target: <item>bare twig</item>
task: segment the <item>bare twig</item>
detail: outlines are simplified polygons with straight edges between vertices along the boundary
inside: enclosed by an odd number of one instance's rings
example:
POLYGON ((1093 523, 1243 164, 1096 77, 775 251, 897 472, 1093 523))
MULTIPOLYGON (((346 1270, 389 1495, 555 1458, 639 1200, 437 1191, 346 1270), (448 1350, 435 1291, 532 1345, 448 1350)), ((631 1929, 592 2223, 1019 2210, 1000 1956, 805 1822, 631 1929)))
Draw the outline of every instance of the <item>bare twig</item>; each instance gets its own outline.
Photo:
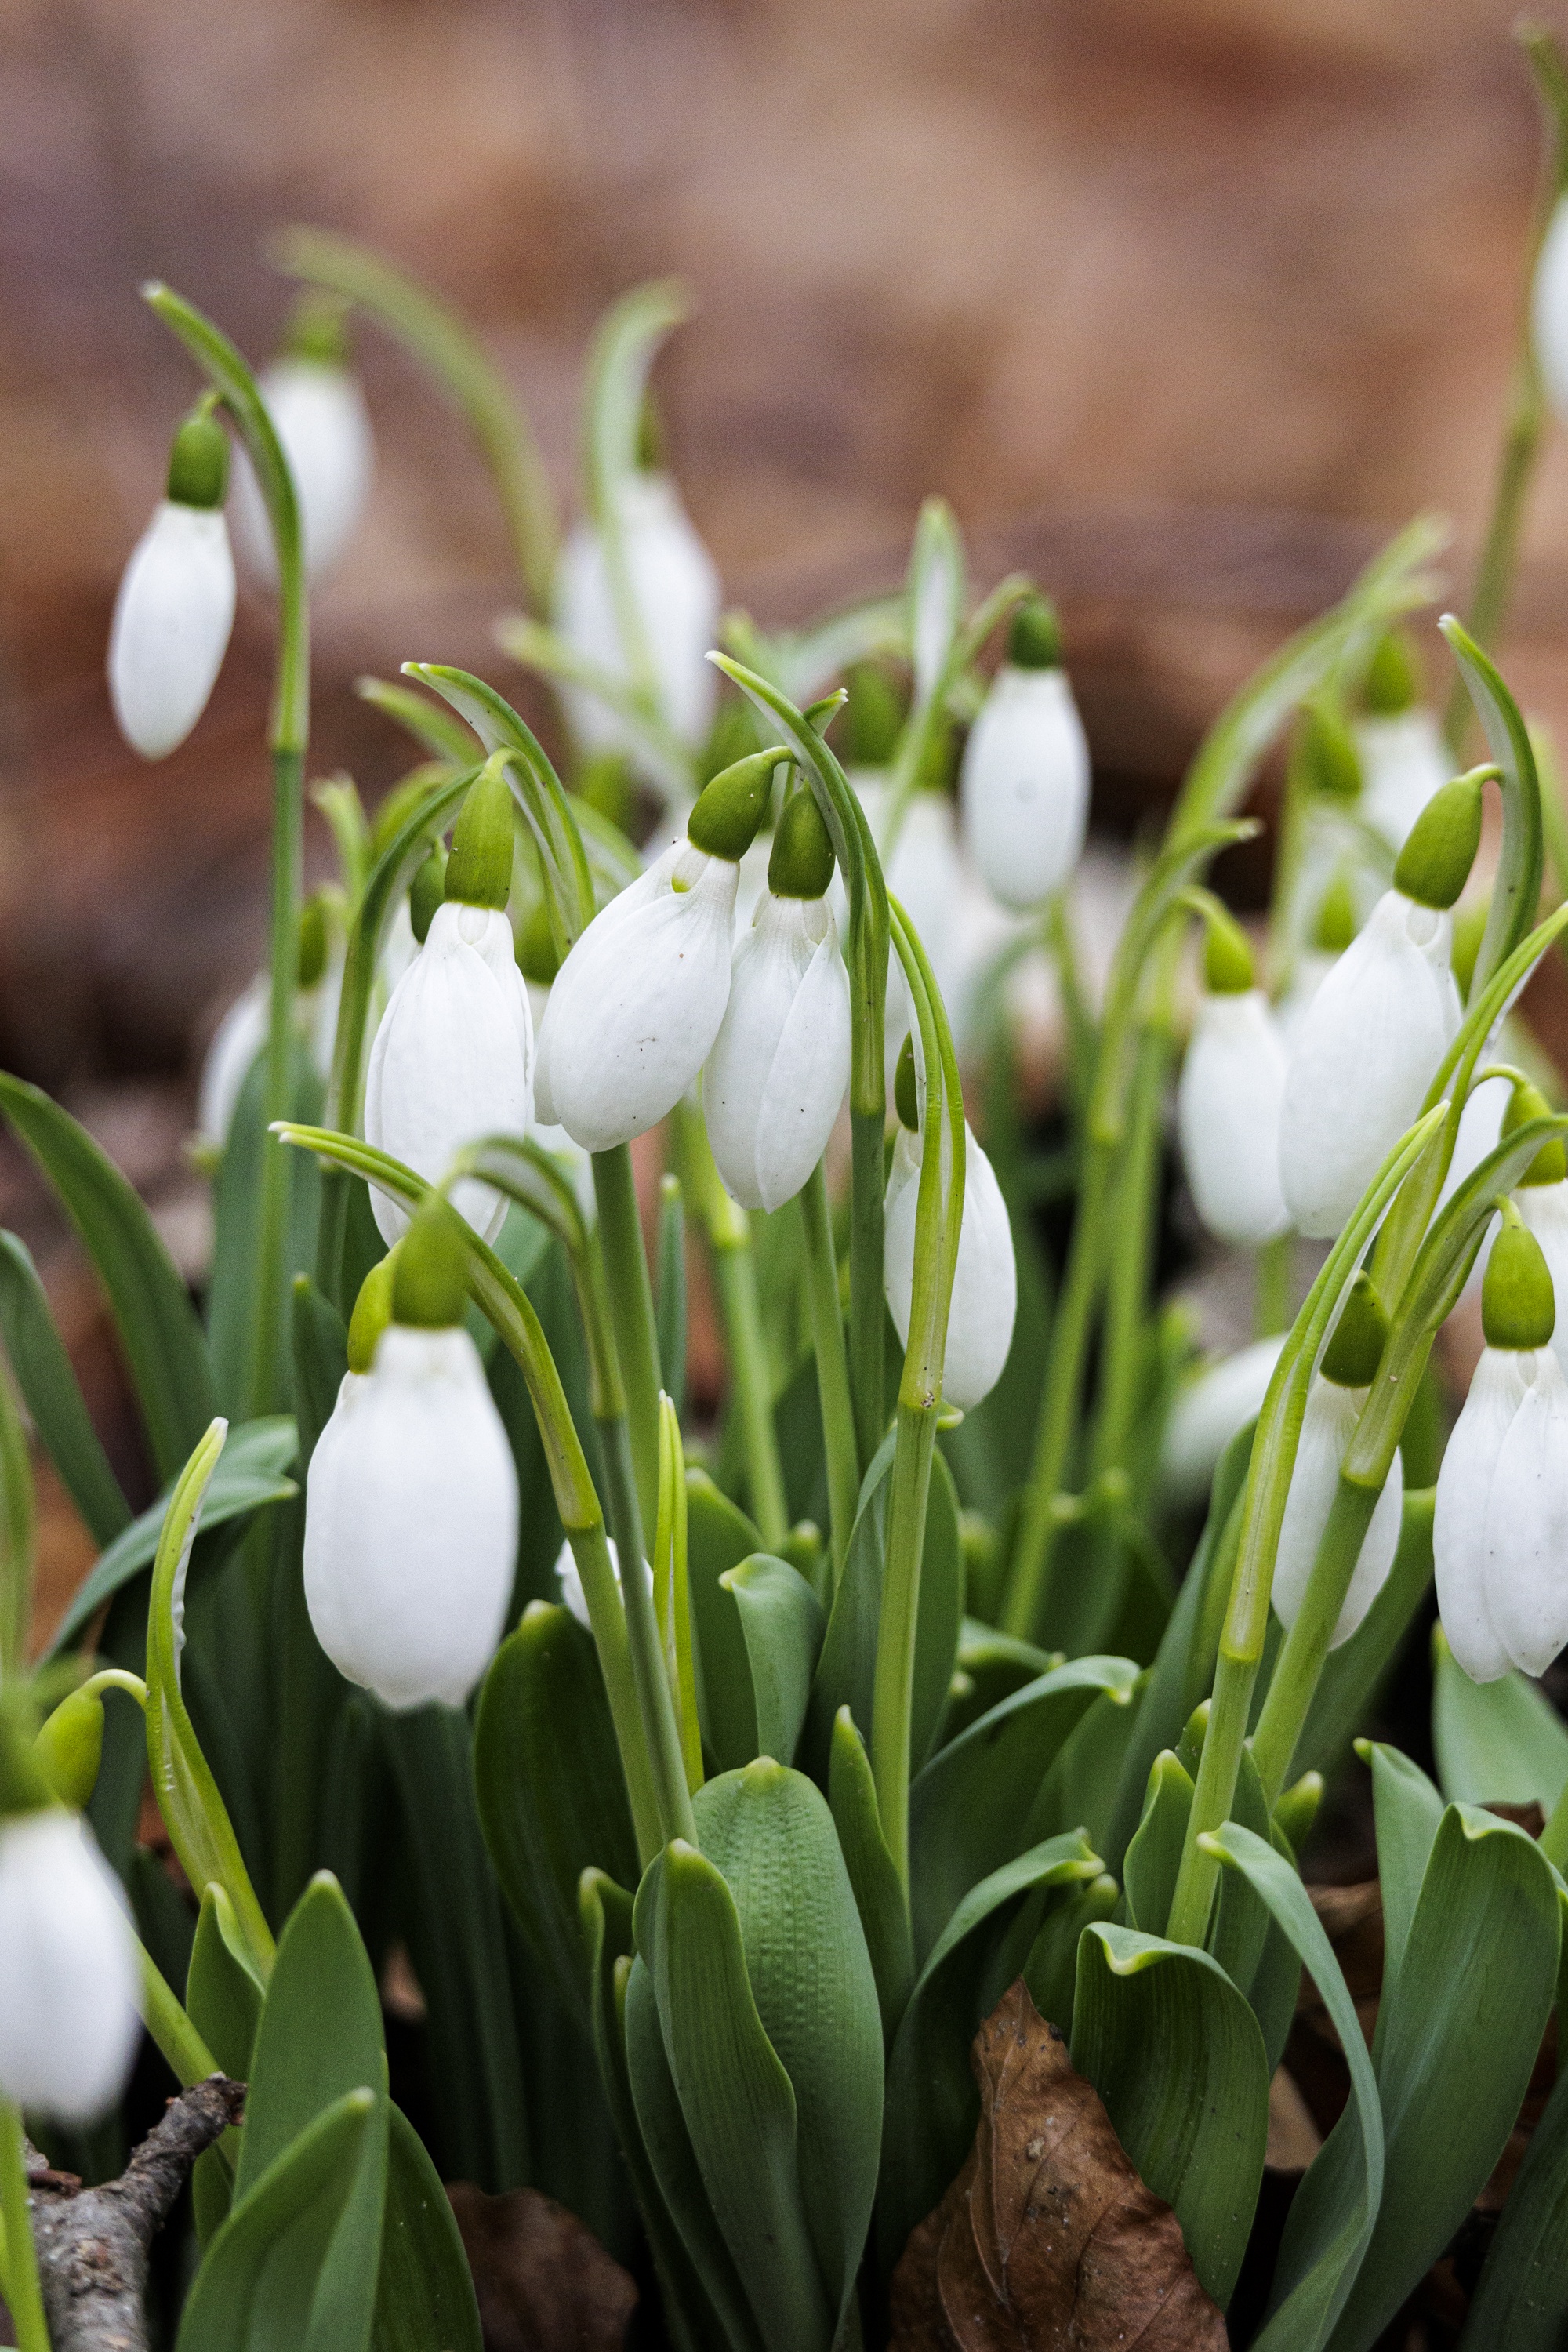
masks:
POLYGON ((75 2176, 54 2171, 37 2149, 27 2147, 27 2168, 40 2277, 54 2352, 147 2352, 144 2295, 149 2243, 168 2216, 195 2159, 241 2117, 246 2086, 216 2074, 171 2101, 165 2116, 133 2153, 125 2172, 115 2180, 85 2191, 75 2176))

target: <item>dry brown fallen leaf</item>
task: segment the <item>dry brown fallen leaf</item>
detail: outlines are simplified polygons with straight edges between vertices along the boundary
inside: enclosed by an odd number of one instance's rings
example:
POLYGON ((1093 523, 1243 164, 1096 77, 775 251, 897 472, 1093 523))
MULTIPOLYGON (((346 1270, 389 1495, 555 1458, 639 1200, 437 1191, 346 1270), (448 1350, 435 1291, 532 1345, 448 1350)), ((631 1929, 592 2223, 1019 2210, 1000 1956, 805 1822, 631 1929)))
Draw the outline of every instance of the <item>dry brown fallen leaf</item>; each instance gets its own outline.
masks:
POLYGON ((621 2352, 629 2318, 638 2296, 634 2281, 574 2215, 550 2198, 529 2187, 492 2198, 468 2182, 450 2183, 447 2189, 472 2271, 487 2352, 621 2352))
POLYGON ((973 2151, 939 2208, 913 2231, 891 2283, 892 2352, 1226 2352, 1224 2318, 1196 2280, 1173 2212, 1146 2188, 1121 2147, 1096 2091, 1070 2064, 1062 2034, 1040 2018, 1022 1980, 1014 1984, 977 2034, 971 2056, 983 2103, 973 2151))

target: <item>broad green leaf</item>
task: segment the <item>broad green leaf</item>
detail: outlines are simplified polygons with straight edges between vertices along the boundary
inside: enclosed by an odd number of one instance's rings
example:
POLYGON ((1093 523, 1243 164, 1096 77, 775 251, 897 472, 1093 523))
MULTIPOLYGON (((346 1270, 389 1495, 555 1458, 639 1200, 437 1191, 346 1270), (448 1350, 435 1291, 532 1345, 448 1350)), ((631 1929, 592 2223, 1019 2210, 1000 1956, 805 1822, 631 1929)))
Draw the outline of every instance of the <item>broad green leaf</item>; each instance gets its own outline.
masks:
POLYGON ((184 2307, 175 2352, 338 2352, 331 2338, 315 2333, 315 2314, 329 2307, 324 2292, 337 2228, 356 2185, 367 2141, 376 2127, 378 2099, 370 2090, 354 2090, 329 2106, 287 2150, 229 2215, 208 2249, 184 2307))
POLYGON ((1072 1889, 1096 1878, 1100 1864, 1079 1832, 1047 1840, 997 1869, 965 1894, 934 1942, 903 2012, 889 2057, 877 2221, 878 2254, 885 2273, 895 2265, 913 2228, 939 2203, 972 2142, 979 2105, 969 2059, 974 2035, 1002 1988, 986 1984, 1004 1914, 1037 1890, 1072 1889))
POLYGON ((1360 1749, 1373 1774, 1375 1832, 1384 1920, 1385 1988, 1392 1988, 1404 1956, 1433 1844, 1444 1812, 1443 1799, 1423 1771, 1401 1752, 1384 1743, 1368 1744, 1360 1749))
POLYGON ((1227 2305, 1244 2256, 1261 2179, 1268 2130, 1269 2068, 1254 2012, 1218 1964, 1205 1953, 1107 1924, 1090 1927, 1080 1938, 1071 2048, 1072 2064, 1096 2085, 1123 2147, 1147 2186, 1173 2207, 1200 2283, 1223 2310, 1227 2305))
MULTIPOLYGON (((792 1763, 810 1695, 811 1681, 827 1621, 821 1603, 804 1576, 783 1559, 758 1551, 719 1578, 720 1591, 731 1600, 734 1612, 733 1641, 710 1660, 710 1701, 715 1722, 714 1748, 721 1768, 738 1768, 763 1755, 785 1764, 792 1763)), ((721 1612, 714 1608, 708 1622, 712 1632, 721 1612)))
POLYGON ((1000 1632, 970 1617, 962 1622, 952 1691, 942 1727, 943 1740, 950 1740, 994 1706, 1064 1662, 1061 1653, 1048 1653, 1029 1643, 1000 1632))
POLYGON ((451 2204, 424 2145, 400 2108, 389 2107, 388 2170, 373 2343, 377 2352, 482 2352, 482 2333, 472 2276, 451 2204))
POLYGON ((56 1327, 31 1255, 16 1234, 0 1231, 0 1331, 19 1389, 37 1434, 95 1540, 108 1547, 131 1520, 132 1512, 94 1429, 81 1390, 56 1327))
POLYGON ((796 2159, 806 2221, 837 2324, 853 2288, 876 2191, 882 2116, 883 2043, 876 1985, 849 1880, 827 1804, 814 1782, 779 1764, 763 1760, 706 1782, 693 1807, 705 1856, 722 1873, 735 1902, 748 1979, 762 2027, 788 2076, 795 2098, 796 2159))
POLYGON ((1394 1566, 1363 1620, 1351 1638, 1328 1654, 1290 1770, 1294 1777, 1307 1770, 1329 1771, 1363 1723, 1380 1683, 1390 1668, 1432 1579, 1432 1532, 1435 1488, 1407 1489, 1403 1497, 1401 1532, 1394 1566))
POLYGON ((861 1737, 847 1706, 840 1708, 834 1726, 829 1774, 829 1801, 873 1969, 885 2039, 889 2043, 908 1999, 913 1978, 913 1958, 909 1916, 898 1873, 882 1830, 873 1773, 861 1737))
MULTIPOLYGON (((213 1883, 205 1891, 187 1970, 185 1998, 186 2011, 220 2069, 235 2080, 248 2081, 256 2030, 262 2006, 263 1988, 254 1972, 230 1903, 222 1887, 213 1883)), ((208 2245, 230 2209, 234 2168, 214 2148, 202 2154, 193 2172, 193 2203, 199 2243, 208 2245)))
MULTIPOLYGON (((203 1536, 296 1495, 296 1483, 285 1475, 296 1460, 296 1425, 289 1416, 268 1416, 233 1428, 205 1491, 201 1521, 203 1536)), ((48 1654, 55 1655, 69 1646, 102 1606, 153 1560, 170 1502, 167 1495, 127 1526, 101 1554, 76 1591, 52 1638, 48 1654)), ((198 1558, 195 1570, 200 1577, 204 1562, 198 1558)))
POLYGON ((1352 2286, 1373 2229, 1384 2186, 1384 2140, 1376 2086, 1356 2011, 1323 1929, 1296 1872, 1269 1844, 1237 1822, 1228 1822, 1207 1842, 1209 1850, 1247 1881, 1270 1911, 1311 1976, 1340 2036, 1351 2074, 1351 2100, 1300 2183, 1288 2220, 1263 2326, 1253 2339, 1253 2352, 1315 2352, 1325 2344, 1352 2286))
MULTIPOLYGON (((229 1132, 213 1184, 214 1241, 205 1299, 207 1341, 220 1406, 236 1414, 250 1401, 258 1295, 256 1276, 260 1233, 263 1158, 269 1146, 267 1127, 268 1055, 264 1039, 236 1100, 229 1132)), ((289 1226, 286 1264, 292 1268, 313 1259, 321 1181, 319 1163, 309 1155, 289 1154, 289 1226)), ((322 1115, 324 1088, 308 1043, 298 1034, 291 1040, 290 1116, 304 1124, 317 1123, 322 1115)))
POLYGON ((721 1591, 720 1577, 763 1548, 759 1532, 745 1515, 700 1468, 687 1468, 689 1591, 693 1619, 695 1661, 700 1712, 704 1738, 718 1754, 721 1736, 731 1750, 743 1738, 744 1711, 735 1707, 731 1684, 726 1675, 715 1668, 713 1693, 708 1693, 707 1654, 733 1663, 736 1623, 733 1598, 721 1591))
POLYGON ((966 1892, 1016 1854, 1024 1842, 1027 1812, 1020 1795, 1036 1790, 1070 1733, 1101 1693, 1113 1688, 1131 1689, 1139 1670, 1127 1660, 1087 1657, 1058 1667, 998 1705, 936 1754, 919 1774, 910 1790, 911 1905, 917 1959, 929 1952, 966 1892))
POLYGON ((593 1867, 630 1889, 638 1878, 637 1852, 612 1722, 594 1642, 565 1608, 534 1601, 497 1654, 482 1685, 474 1730, 474 1771, 480 1822, 501 1888, 530 1944, 544 1961, 573 2013, 586 2026, 588 2020, 579 1896, 582 1873, 593 1867))
POLYGON ((81 1240, 103 1285, 160 1476, 168 1481, 178 1473, 216 1411, 216 1392, 207 1349, 184 1285, 138 1194, 84 1129, 37 1087, 0 1072, 0 1108, 53 1188, 81 1240))
POLYGON ((1568 2305, 1568 2069, 1562 2068, 1546 2108, 1531 2137, 1521 2168, 1510 2191, 1470 2302, 1459 2352, 1561 2352, 1568 2305))
POLYGON ((1437 1830, 1399 1971, 1383 2000, 1375 2064, 1386 2144, 1386 2175, 1375 2229, 1331 2341, 1332 2352, 1367 2352, 1447 2243, 1488 2179, 1511 2131, 1538 2056, 1556 1984, 1560 1945, 1558 1896, 1552 1867, 1532 1840, 1500 1818, 1461 1804, 1448 1807, 1437 1830))
POLYGON ((1120 1769, 1136 1731, 1140 1700, 1146 1675, 1130 1685, 1113 1685, 1096 1699, 1066 1741, 1039 1790, 1026 1822, 1026 1834, 1035 1840, 1069 1827, 1080 1827, 1098 1852, 1110 1829, 1120 1769))
POLYGON ((1439 1623, 1433 1628, 1433 1740, 1442 1792, 1448 1801, 1538 1803, 1548 1817, 1568 1782, 1568 1727, 1538 1685, 1516 1671, 1485 1685, 1474 1683, 1457 1664, 1439 1623))

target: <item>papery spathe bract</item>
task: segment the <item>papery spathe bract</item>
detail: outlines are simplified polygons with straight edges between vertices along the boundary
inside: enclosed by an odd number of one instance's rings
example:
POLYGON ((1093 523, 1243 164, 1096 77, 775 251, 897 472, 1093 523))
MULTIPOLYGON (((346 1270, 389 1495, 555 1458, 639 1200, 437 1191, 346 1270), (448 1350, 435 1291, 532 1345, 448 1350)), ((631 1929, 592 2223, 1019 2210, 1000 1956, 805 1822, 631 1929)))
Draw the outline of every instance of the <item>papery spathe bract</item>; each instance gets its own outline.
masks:
POLYGON ((1082 851, 1089 807, 1090 755, 1066 673, 1058 667, 1018 667, 1009 664, 1000 668, 967 740, 962 769, 961 792, 964 845, 986 884, 1005 907, 1023 911, 1037 906, 1067 882, 1082 851))
POLYGON ((737 864, 679 842, 595 918, 573 947, 552 985, 540 1034, 535 1085, 539 1112, 590 1152, 612 1149, 657 1124, 684 1095, 712 1050, 730 994, 731 927, 737 864))
MULTIPOLYGON (((638 617, 661 716, 679 740, 694 749, 703 740, 712 721, 718 680, 705 656, 717 640, 722 590, 712 561, 687 515, 675 483, 667 474, 644 470, 621 485, 619 517, 631 597, 638 617)), ((582 522, 570 533, 561 553, 555 593, 555 624, 573 648, 625 686, 635 684, 634 650, 626 646, 604 544, 593 526, 582 522)), ((623 750, 636 756, 636 740, 615 711, 584 689, 570 688, 565 696, 574 731, 584 751, 623 750)))
MULTIPOLYGON (((288 356, 265 371, 258 386, 291 475, 298 502, 303 561, 308 575, 316 580, 335 566, 358 522, 368 492, 374 462, 374 446, 368 413, 357 378, 346 368, 332 362, 288 356)), ((266 582, 277 579, 277 564, 268 509, 243 449, 234 468, 232 514, 237 542, 248 567, 266 582)))
MULTIPOLYGON (((1310 1388, 1279 1541, 1272 1586, 1274 1610, 1288 1630, 1296 1622, 1336 1494, 1345 1454, 1368 1393, 1366 1389, 1341 1385, 1319 1374, 1310 1388)), ((1402 1467, 1399 1454, 1379 1495, 1329 1645, 1336 1648, 1355 1632, 1387 1578, 1399 1545, 1402 1516, 1402 1467)))
POLYGON ((715 1162, 731 1195, 747 1208, 771 1211, 798 1193, 821 1157, 848 1084, 851 1055, 850 991, 831 909, 825 899, 779 897, 768 892, 735 954, 728 1005, 703 1076, 703 1108, 715 1162))
POLYGON ((1363 778, 1359 814, 1396 851, 1402 848, 1418 817, 1454 772, 1436 712, 1419 705, 1398 711, 1368 715, 1357 722, 1353 732, 1363 778))
MULTIPOLYGON (((492 1131, 523 1134, 531 1118, 533 1041, 526 983, 517 968, 511 926, 500 909, 448 901, 437 909, 427 938, 394 991, 374 1038, 367 1071, 364 1121, 365 1139, 434 1182, 443 1177, 461 1147, 492 1131)), ((467 1179, 454 1189, 453 1204, 486 1239, 492 1239, 505 1219, 507 1201, 492 1188, 467 1179)), ((405 1229, 409 1218, 403 1205, 373 1190, 372 1202, 379 1229, 390 1244, 405 1229)))
POLYGON ((313 1453, 308 1475, 304 1565, 305 1594, 317 1639, 341 1673, 397 1710, 437 1701, 459 1706, 476 1685, 500 1638, 517 1561, 518 1491, 512 1454, 471 1338, 463 1328, 414 1328, 395 1322, 383 1333, 369 1372, 345 1374, 336 1405, 313 1453))
POLYGON ((1205 992, 1200 1000, 1177 1090, 1178 1129, 1184 1163, 1199 1216, 1212 1234, 1235 1246, 1256 1248, 1287 1232, 1289 1221, 1279 1181, 1279 1131, 1287 1059, 1271 1011, 1260 990, 1205 992))
POLYGON ((18 2106, 75 2124, 94 2120, 118 2100, 140 2041, 138 1958, 122 1895, 80 1818, 54 1807, 0 1818, 0 2093, 18 2106))
MULTIPOLYGON (((966 1412, 979 1404, 999 1380, 1009 1354, 1016 1309, 1016 1265, 1006 1206, 989 1160, 966 1126, 964 1199, 946 1338, 942 1392, 948 1402, 966 1412)), ((900 1128, 885 1202, 885 1286, 888 1304, 900 1343, 907 1346, 912 1302, 921 1158, 919 1141, 904 1128, 900 1128)))
POLYGON ((1280 1126, 1280 1172, 1283 1195, 1293 1222, 1307 1235, 1324 1238, 1339 1233, 1387 1153, 1419 1114, 1424 1096, 1458 1025, 1460 1009, 1449 965, 1451 926, 1447 914, 1390 889, 1379 901, 1367 923, 1323 980, 1296 1034, 1286 1076, 1280 1126))
POLYGON ((107 672, 117 721, 123 736, 145 759, 160 759, 174 750, 191 731, 207 704, 229 641, 236 606, 236 576, 222 509, 199 508, 165 499, 135 548, 121 581, 110 633, 107 672))

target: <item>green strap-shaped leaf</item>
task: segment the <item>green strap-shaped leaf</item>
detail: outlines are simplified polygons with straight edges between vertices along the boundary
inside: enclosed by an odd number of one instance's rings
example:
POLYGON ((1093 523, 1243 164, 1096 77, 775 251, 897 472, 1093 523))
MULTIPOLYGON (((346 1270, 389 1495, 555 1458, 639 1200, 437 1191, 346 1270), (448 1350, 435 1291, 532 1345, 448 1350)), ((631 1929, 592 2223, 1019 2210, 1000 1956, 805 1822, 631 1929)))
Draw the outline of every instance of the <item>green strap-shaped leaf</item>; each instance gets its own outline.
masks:
POLYGON ((1027 1815, 1024 1800, 1032 1796, 1069 1734, 1102 1691, 1131 1687, 1140 1671, 1128 1660, 1094 1657, 1069 1662, 995 1706, 935 1755, 916 1778, 910 1792, 911 1905, 917 1959, 929 1951, 968 1889, 1014 1856, 1023 1842, 1027 1815))
POLYGON ((53 1188, 103 1283, 159 1475, 167 1481, 179 1471, 216 1410, 216 1394, 205 1342, 184 1283, 138 1194, 86 1130, 37 1087, 0 1072, 0 1108, 53 1188))
POLYGON ((1500 770, 1505 817, 1503 853, 1493 882, 1487 924, 1474 968, 1469 994, 1471 1003, 1501 964, 1526 936, 1536 919, 1544 870, 1544 848, 1540 784, 1528 729, 1518 707, 1493 662, 1451 614, 1440 622, 1483 728, 1490 755, 1500 770))
POLYGON ((1568 1782, 1568 1727, 1538 1685, 1516 1671, 1485 1685, 1473 1683, 1456 1662, 1439 1623, 1433 1629, 1433 1742, 1443 1794, 1449 1801, 1538 1803, 1548 1817, 1568 1782))
POLYGON ((342 1316, 310 1277, 302 1274, 294 1278, 292 1309, 292 1336, 295 1411, 299 1432, 299 1454, 301 1467, 307 1469, 316 1444, 334 1408, 347 1368, 346 1332, 342 1316))
MULTIPOLYGON (((211 1477, 202 1507, 202 1528, 205 1535, 296 1495, 297 1484, 286 1475, 297 1454, 296 1423, 289 1416, 269 1416, 233 1428, 211 1477)), ((124 1528, 97 1560, 75 1593, 51 1640, 50 1656, 68 1648, 102 1606, 153 1561, 170 1501, 165 1496, 124 1528)))
POLYGON ((1247 1881, 1269 1909, 1312 1977, 1342 2041, 1351 2074, 1352 2100, 1302 2180, 1287 2222, 1264 2326, 1253 2340, 1254 2352, 1316 2352, 1328 2339, 1372 2235, 1384 2189, 1384 2142, 1376 2087, 1356 2011, 1323 1929, 1296 1872, 1267 1842, 1238 1823, 1229 1822, 1205 1841, 1210 1852, 1247 1881))
POLYGON ((1145 1673, 1130 1685, 1117 1684, 1097 1697, 1064 1744, 1036 1797, 1026 1824, 1026 1834, 1033 1843, 1068 1827, 1080 1826, 1098 1853, 1112 1825, 1116 1791, 1121 1764, 1136 1733, 1140 1699, 1148 1676, 1145 1673))
POLYGON ((1063 1662, 1061 1653, 1047 1653, 1032 1643, 1001 1633, 973 1618, 965 1618, 961 1624, 954 1678, 942 1726, 943 1739, 950 1740, 993 1706, 1063 1662))
POLYGON ((370 2090, 354 2090, 326 2109, 273 2165, 246 2200, 230 2213, 208 2250, 185 2302, 175 2352, 284 2352, 284 2347, 335 2352, 329 2338, 317 2336, 312 2323, 340 2221, 356 2183, 366 2140, 374 2127, 378 2100, 370 2090))
POLYGON ((829 1801, 873 1969, 886 2043, 890 2043, 908 2000, 915 1973, 909 1916, 899 1875, 881 1827, 874 1777, 861 1736, 847 1706, 841 1708, 834 1725, 829 1777, 829 1801))
POLYGON ((205 1890, 187 1974, 185 2008, 220 2068, 233 2079, 249 2082, 253 2048, 262 2007, 264 1988, 255 1973, 226 1894, 216 1882, 205 1890))
POLYGON ((407 2118, 395 2105, 390 2106, 386 2193, 373 2340, 374 2352, 482 2352, 482 2331, 472 2276, 453 2209, 429 2156, 407 2118))
POLYGON ((1391 1989, 1403 1958, 1430 1853, 1444 1811, 1443 1799, 1423 1771, 1398 1750, 1379 1742, 1363 1747, 1361 1751, 1373 1774, 1375 1830, 1384 1916, 1385 1990, 1391 1989))
POLYGON ((721 1766, 736 1768, 761 1755, 792 1763, 809 1700, 812 1679, 826 1628, 826 1615, 812 1587, 795 1569, 778 1558, 758 1551, 720 1577, 720 1591, 732 1600, 740 1655, 715 1660, 711 1671, 728 1683, 735 1702, 748 1711, 752 1727, 740 1753, 728 1752, 717 1737, 714 1743, 721 1766))
POLYGON ((475 1723, 474 1771, 480 1822, 501 1888, 530 1944, 548 1967, 565 2000, 585 2027, 588 2021, 579 1893, 583 1872, 593 1867, 629 1888, 638 1876, 637 1852, 612 1722, 594 1642, 565 1608, 535 1601, 499 1651, 483 1685, 475 1723))
POLYGON ((1333 2352, 1363 2352, 1373 2345, 1468 2213, 1507 2143, 1537 2059, 1555 1987, 1560 1947, 1558 1895, 1552 1868, 1535 1843, 1511 1823, 1467 1806, 1451 1806, 1438 1826, 1399 1972, 1384 1998, 1375 2063, 1387 2150, 1384 2189, 1376 2226, 1331 2342, 1333 2352))
POLYGON ((1403 1498, 1401 1531, 1394 1565, 1366 1615, 1351 1638, 1329 1654, 1297 1748, 1291 1773, 1330 1769, 1363 1724, 1379 1685, 1391 1665, 1432 1580, 1432 1536, 1435 1488, 1406 1489, 1403 1498))
POLYGON ((1072 2063, 1097 2088, 1123 2146, 1147 2186, 1173 2207, 1200 2283, 1222 2309, 1227 2305, 1245 2252, 1261 2179, 1267 2140, 1269 2070, 1261 2033, 1251 2008, 1209 1955, 1107 1923, 1090 1927, 1080 1938, 1071 2047, 1072 2063))
POLYGON ((701 1469, 688 1467, 687 1477, 689 1591, 693 1622, 694 1651, 700 1716, 704 1738, 716 1753, 731 1759, 745 1735, 747 1706, 736 1700, 732 1676, 714 1665, 712 1692, 709 1692, 708 1654, 733 1664, 736 1624, 733 1599, 720 1589, 720 1577, 762 1549, 761 1536, 752 1522, 701 1469))
POLYGON ((1095 1879, 1100 1865, 1079 1833, 1053 1838, 1002 1866, 965 1894, 936 1940, 903 2012, 889 2063, 877 2227, 878 2255, 885 2273, 898 2262, 910 2231, 936 2205, 961 2167, 973 2133, 979 2104, 969 2061, 973 2037, 996 1993, 984 1980, 995 1949, 1002 1915, 1037 1889, 1073 1889, 1095 1879))
POLYGON ((39 1438, 93 1537, 100 1546, 109 1546, 131 1520, 132 1512, 94 1429, 83 1395, 54 1320, 33 1260, 25 1244, 14 1234, 0 1231, 0 1332, 19 1389, 39 1438))
POLYGON ((1157 1756, 1151 1769, 1142 1821, 1124 1854, 1123 1876, 1131 1925, 1152 1936, 1163 1934, 1176 1885, 1194 1783, 1173 1750, 1166 1749, 1157 1756))
POLYGON ((1509 2194, 1473 2294, 1459 2352, 1561 2352, 1568 2307, 1568 2069, 1561 2068, 1552 2096, 1530 2139, 1521 2166, 1509 2194))
MULTIPOLYGON (((249 1400, 258 1296, 256 1274, 260 1240, 263 1159, 273 1144, 267 1132, 268 1048, 263 1039, 240 1087, 213 1186, 214 1238, 205 1305, 208 1349, 221 1410, 237 1413, 249 1400)), ((313 1158, 290 1162, 287 1265, 297 1266, 313 1256, 321 1193, 321 1170, 313 1158)), ((316 1123, 323 1113, 324 1087, 308 1042, 297 1032, 289 1038, 289 1114, 303 1124, 316 1123)))

